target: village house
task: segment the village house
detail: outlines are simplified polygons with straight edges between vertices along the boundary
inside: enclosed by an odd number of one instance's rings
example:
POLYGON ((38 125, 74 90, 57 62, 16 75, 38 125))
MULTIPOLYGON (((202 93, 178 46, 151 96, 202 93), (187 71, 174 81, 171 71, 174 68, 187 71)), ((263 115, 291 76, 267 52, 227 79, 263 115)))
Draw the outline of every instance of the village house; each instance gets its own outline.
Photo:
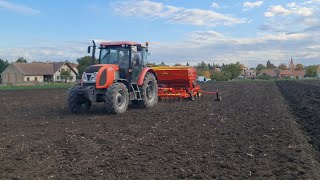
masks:
POLYGON ((245 78, 249 79, 253 79, 256 78, 257 75, 255 70, 249 70, 251 69, 247 70, 249 69, 245 70, 245 76, 244 74, 245 78))
POLYGON ((3 84, 16 84, 27 83, 40 82, 38 83, 47 82, 61 82, 65 81, 61 77, 61 71, 70 71, 70 78, 66 82, 75 82, 78 74, 78 71, 75 64, 70 63, 66 61, 67 62, 58 62, 46 63, 42 62, 24 63, 12 63, 3 71, 1 75, 3 84))
POLYGON ((284 78, 289 77, 293 79, 296 78, 300 79, 304 78, 305 74, 305 71, 299 71, 295 70, 295 63, 294 65, 293 60, 291 57, 290 65, 288 70, 280 70, 280 75, 279 73, 280 78, 284 78))

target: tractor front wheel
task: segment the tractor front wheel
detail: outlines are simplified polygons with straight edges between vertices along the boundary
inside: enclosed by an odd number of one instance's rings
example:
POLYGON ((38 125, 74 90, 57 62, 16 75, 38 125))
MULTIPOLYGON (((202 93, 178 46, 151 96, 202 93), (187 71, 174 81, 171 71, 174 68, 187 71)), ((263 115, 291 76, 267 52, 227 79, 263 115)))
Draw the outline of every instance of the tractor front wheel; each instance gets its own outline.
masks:
POLYGON ((107 112, 110 113, 115 114, 119 114, 123 113, 127 110, 129 102, 129 95, 128 90, 125 84, 121 83, 113 83, 107 90, 105 100, 105 107, 107 112))
POLYGON ((76 87, 71 88, 68 93, 68 107, 70 112, 76 114, 89 112, 91 105, 91 101, 88 100, 84 97, 78 93, 79 88, 81 87, 77 86, 74 86, 76 87))

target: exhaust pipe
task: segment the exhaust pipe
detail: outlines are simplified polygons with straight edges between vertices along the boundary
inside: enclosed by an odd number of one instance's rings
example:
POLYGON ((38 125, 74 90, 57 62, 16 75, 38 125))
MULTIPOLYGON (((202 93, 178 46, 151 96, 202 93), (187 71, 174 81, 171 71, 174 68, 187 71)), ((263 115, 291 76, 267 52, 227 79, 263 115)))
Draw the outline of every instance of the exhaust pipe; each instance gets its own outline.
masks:
POLYGON ((93 44, 93 49, 91 61, 91 65, 94 65, 95 57, 95 55, 96 45, 94 40, 92 40, 93 44))
POLYGON ((93 46, 88 46, 88 48, 87 52, 90 53, 91 49, 91 47, 93 47, 91 61, 91 63, 89 64, 94 65, 95 57, 95 55, 96 45, 94 40, 92 40, 93 44, 93 46))

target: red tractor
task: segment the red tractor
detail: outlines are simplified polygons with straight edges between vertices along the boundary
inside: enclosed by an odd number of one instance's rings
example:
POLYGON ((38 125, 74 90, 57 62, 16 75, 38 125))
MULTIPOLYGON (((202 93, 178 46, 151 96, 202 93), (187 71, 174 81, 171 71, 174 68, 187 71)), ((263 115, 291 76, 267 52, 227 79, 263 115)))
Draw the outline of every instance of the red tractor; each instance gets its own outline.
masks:
POLYGON ((148 53, 148 43, 145 45, 133 42, 107 42, 101 43, 99 47, 100 51, 97 65, 95 63, 95 54, 96 46, 93 40, 93 46, 88 46, 88 54, 92 49, 92 55, 91 66, 87 67, 82 75, 81 84, 69 90, 68 99, 68 104, 69 110, 73 113, 79 113, 89 111, 91 106, 92 102, 104 102, 105 108, 108 113, 120 114, 126 111, 130 100, 134 104, 146 107, 151 107, 158 103, 157 77, 154 70, 146 66, 146 62, 148 53))
POLYGON ((221 96, 219 96, 219 92, 203 92, 198 84, 196 84, 196 70, 192 67, 185 66, 177 67, 159 67, 151 68, 146 66, 146 62, 148 53, 148 42, 145 46, 134 42, 107 42, 101 43, 99 47, 100 51, 99 56, 98 63, 94 65, 96 45, 93 40, 93 46, 88 46, 88 54, 93 47, 91 66, 87 67, 82 75, 81 84, 72 88, 69 92, 68 99, 69 110, 73 113, 79 113, 89 111, 91 106, 92 102, 104 102, 106 112, 117 114, 126 112, 129 102, 136 105, 146 107, 151 107, 158 103, 158 99, 168 101, 185 99, 194 100, 202 94, 216 94, 216 100, 221 100, 221 96))

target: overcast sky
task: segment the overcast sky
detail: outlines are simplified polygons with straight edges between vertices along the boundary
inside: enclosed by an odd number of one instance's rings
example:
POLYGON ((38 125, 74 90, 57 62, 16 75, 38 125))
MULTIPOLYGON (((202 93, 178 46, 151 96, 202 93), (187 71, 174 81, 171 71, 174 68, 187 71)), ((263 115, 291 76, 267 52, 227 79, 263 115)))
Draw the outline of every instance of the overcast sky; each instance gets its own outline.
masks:
POLYGON ((194 64, 202 60, 219 64, 239 61, 250 67, 261 63, 265 64, 268 59, 275 64, 284 63, 288 64, 292 56, 295 63, 312 64, 320 64, 320 0, 300 0, 294 1, 284 0, 246 1, 224 0, 116 0, 92 0, 88 1, 72 0, 65 1, 59 0, 50 1, 36 0, 0 0, 0 57, 14 62, 19 56, 23 56, 29 61, 62 61, 67 59, 73 62, 79 57, 86 55, 86 49, 93 39, 98 42, 105 41, 117 41, 122 40, 137 41, 142 43, 149 41, 151 54, 149 61, 157 63, 164 62, 168 64, 183 63, 194 64))

